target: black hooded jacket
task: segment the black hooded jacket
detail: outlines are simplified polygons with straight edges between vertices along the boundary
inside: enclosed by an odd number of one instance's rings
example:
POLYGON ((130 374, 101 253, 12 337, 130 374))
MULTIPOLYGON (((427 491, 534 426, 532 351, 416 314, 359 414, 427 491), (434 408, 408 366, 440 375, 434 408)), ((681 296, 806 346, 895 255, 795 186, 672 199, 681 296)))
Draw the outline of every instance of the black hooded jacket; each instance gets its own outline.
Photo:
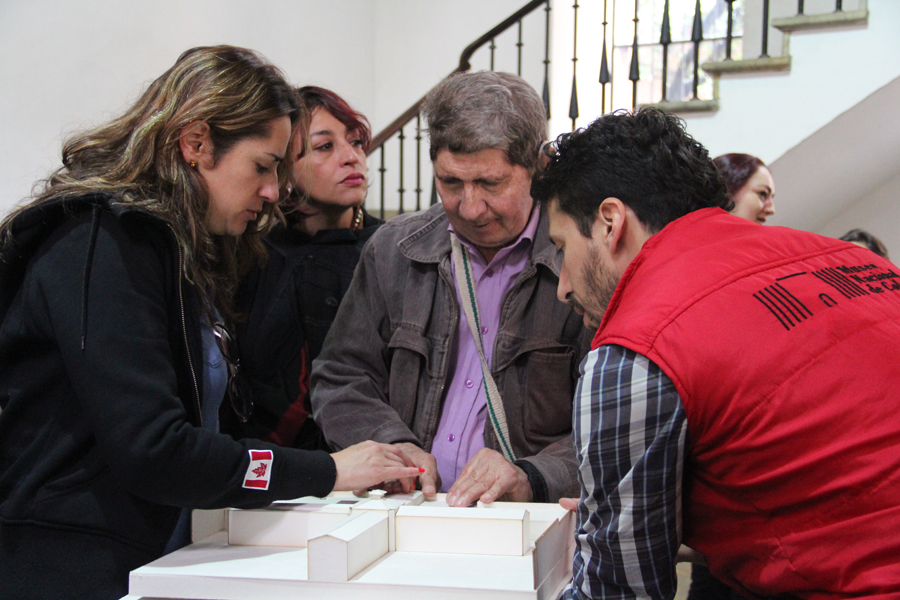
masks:
POLYGON ((259 507, 278 499, 330 493, 336 477, 334 462, 326 453, 291 450, 255 440, 237 440, 199 428, 202 383, 201 310, 195 289, 182 276, 183 257, 167 224, 143 212, 116 204, 106 195, 94 195, 42 204, 19 215, 13 225, 14 244, 3 251, 0 267, 0 580, 0 598, 121 597, 127 590, 127 572, 161 555, 182 508, 259 507), (270 449, 274 453, 268 490, 244 487, 251 449, 270 449))
POLYGON ((319 429, 310 416, 309 379, 312 361, 317 358, 343 298, 346 293, 366 242, 384 222, 364 211, 362 227, 355 231, 348 228, 322 230, 311 236, 292 226, 292 215, 288 215, 288 226, 278 226, 264 239, 269 253, 266 264, 250 271, 241 284, 236 301, 237 308, 247 316, 237 327, 242 367, 247 375, 255 406, 247 424, 234 419, 223 421, 222 429, 239 439, 246 437, 264 439, 283 446, 307 449, 327 449, 327 445, 319 429))

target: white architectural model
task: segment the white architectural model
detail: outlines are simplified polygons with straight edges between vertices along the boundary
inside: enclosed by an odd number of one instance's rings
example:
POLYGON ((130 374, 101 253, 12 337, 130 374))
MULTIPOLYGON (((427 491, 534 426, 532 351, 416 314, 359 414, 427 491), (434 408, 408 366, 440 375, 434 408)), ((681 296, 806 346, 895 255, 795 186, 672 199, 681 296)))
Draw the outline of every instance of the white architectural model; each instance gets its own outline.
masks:
POLYGON ((436 500, 425 502, 421 493, 388 496, 374 491, 369 499, 338 492, 324 499, 304 498, 256 510, 227 510, 227 529, 131 572, 129 598, 235 600, 266 598, 367 598, 396 600, 398 594, 415 593, 430 600, 446 598, 554 600, 571 577, 574 515, 554 504, 498 503, 469 508, 448 508, 442 493, 436 500))

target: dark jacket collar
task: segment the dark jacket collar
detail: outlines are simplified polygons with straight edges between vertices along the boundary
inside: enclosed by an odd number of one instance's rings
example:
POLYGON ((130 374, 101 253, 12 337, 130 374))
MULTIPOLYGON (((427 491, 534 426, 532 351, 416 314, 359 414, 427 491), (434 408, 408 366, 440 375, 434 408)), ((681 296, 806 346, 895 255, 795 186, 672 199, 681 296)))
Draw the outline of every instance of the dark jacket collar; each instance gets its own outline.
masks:
POLYGON ((313 244, 321 245, 332 244, 354 244, 366 241, 384 221, 371 215, 363 209, 363 225, 361 229, 354 231, 348 228, 321 230, 314 235, 310 235, 291 226, 297 221, 290 215, 287 216, 288 225, 277 224, 265 238, 273 245, 287 244, 291 247, 298 245, 313 244))

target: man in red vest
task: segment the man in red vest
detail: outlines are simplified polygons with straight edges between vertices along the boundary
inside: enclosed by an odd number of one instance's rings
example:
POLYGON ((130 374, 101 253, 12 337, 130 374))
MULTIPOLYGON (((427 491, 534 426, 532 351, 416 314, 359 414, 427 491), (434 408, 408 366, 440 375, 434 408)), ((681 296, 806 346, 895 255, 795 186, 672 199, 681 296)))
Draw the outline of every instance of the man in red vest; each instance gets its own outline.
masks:
POLYGON ((557 295, 583 313, 586 326, 598 327, 575 397, 574 430, 583 492, 578 502, 574 580, 565 598, 672 598, 676 588, 675 559, 682 542, 702 554, 715 576, 750 597, 851 598, 900 598, 900 275, 895 265, 856 245, 779 227, 764 227, 730 215, 726 191, 705 149, 685 132, 681 121, 651 108, 635 113, 605 115, 583 130, 561 136, 549 149, 549 164, 534 180, 531 194, 548 208, 551 239, 565 254, 557 295))

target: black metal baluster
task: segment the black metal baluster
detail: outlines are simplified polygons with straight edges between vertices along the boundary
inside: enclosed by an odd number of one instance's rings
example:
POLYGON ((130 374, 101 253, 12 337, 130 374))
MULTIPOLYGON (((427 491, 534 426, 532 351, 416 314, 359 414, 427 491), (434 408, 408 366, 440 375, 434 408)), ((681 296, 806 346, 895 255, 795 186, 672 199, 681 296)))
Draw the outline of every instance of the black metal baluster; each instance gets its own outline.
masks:
POLYGON ((577 0, 573 3, 574 15, 573 42, 573 77, 571 94, 569 112, 569 117, 572 122, 572 130, 574 131, 576 126, 575 122, 579 115, 576 84, 577 54, 577 13, 579 6, 577 0))
POLYGON ((661 31, 660 41, 663 51, 662 78, 662 102, 667 101, 667 80, 668 58, 668 50, 671 43, 670 21, 669 12, 669 0, 666 0, 664 6, 664 12, 661 31))
POLYGON ((380 166, 378 170, 380 174, 380 218, 385 221, 385 174, 386 170, 385 165, 385 149, 383 143, 380 148, 380 166))
POLYGON ((404 128, 401 128, 398 136, 399 144, 399 186, 398 190, 399 196, 399 203, 398 214, 404 214, 404 208, 404 143, 405 137, 404 128))
POLYGON ((517 47, 517 75, 521 77, 522 69, 522 49, 523 45, 522 38, 522 22, 521 18, 518 22, 518 40, 516 45, 517 47))
POLYGON ((769 17, 768 19, 769 11, 769 0, 763 0, 763 8, 762 31, 762 53, 759 58, 768 58, 768 29, 769 17))
POLYGON ((693 83, 693 100, 699 100, 698 94, 699 78, 699 55, 700 43, 703 39, 702 22, 702 16, 700 4, 700 0, 696 0, 695 12, 691 40, 693 42, 694 50, 693 83))
POLYGON ((803 15, 804 13, 804 0, 798 0, 798 15, 803 15))
POLYGON ((492 39, 489 47, 490 51, 490 71, 494 71, 495 57, 495 52, 496 46, 494 37, 492 39))
POLYGON ((608 67, 607 48, 607 0, 604 0, 604 16, 602 24, 603 28, 603 43, 599 81, 601 85, 602 94, 601 107, 601 115, 606 113, 605 103, 606 95, 606 86, 611 80, 611 75, 608 67))
POLYGON ((632 58, 630 67, 629 78, 633 85, 632 109, 636 112, 637 102, 637 86, 640 79, 638 55, 638 41, 637 37, 638 29, 638 0, 635 0, 635 6, 633 22, 634 22, 634 36, 632 48, 632 58))
POLYGON ((547 0, 545 8, 545 56, 543 61, 544 67, 544 77, 542 93, 542 98, 544 105, 546 117, 549 121, 551 115, 550 110, 549 72, 550 56, 549 50, 550 30, 550 0, 547 0))
POLYGON ((421 211, 421 192, 423 191, 421 187, 421 142, 422 138, 421 133, 421 115, 417 115, 416 120, 416 134, 415 138, 416 142, 416 186, 415 190, 416 196, 416 211, 421 211))
MULTIPOLYGON (((733 23, 733 5, 735 0, 725 0, 728 4, 727 32, 726 37, 726 56, 725 60, 728 61, 732 60, 733 23)), ((800 0, 801 4, 801 13, 802 11, 802 0, 800 0)))

